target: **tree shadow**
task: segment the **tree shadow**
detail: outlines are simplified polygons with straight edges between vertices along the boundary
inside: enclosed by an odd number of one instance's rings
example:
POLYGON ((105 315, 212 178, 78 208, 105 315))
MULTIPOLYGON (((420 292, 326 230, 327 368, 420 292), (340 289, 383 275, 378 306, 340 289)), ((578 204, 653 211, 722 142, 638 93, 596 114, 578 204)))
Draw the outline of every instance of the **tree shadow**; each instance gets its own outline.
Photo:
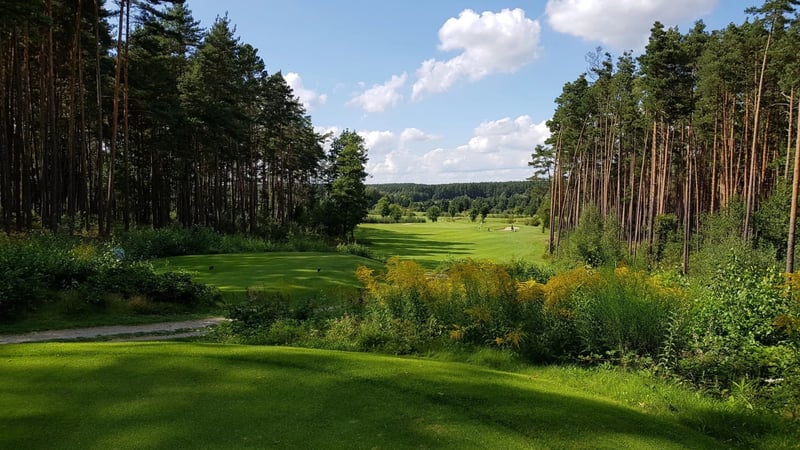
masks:
MULTIPOLYGON (((502 444, 506 448, 616 448, 646 445, 653 448, 717 448, 730 446, 671 420, 559 388, 526 377, 467 365, 359 354, 298 349, 166 343, 141 343, 133 344, 63 344, 7 346, 1 349, 0 386, 0 448, 49 448, 56 442, 60 448, 486 448, 502 444)), ((711 416, 717 412, 694 412, 711 416)), ((726 417, 739 422, 743 417, 726 417)))
POLYGON ((475 253, 476 245, 471 242, 436 240, 429 238, 433 234, 428 233, 400 232, 382 229, 370 229, 369 234, 363 240, 374 252, 388 257, 401 255, 405 258, 414 259, 424 265, 431 265, 447 256, 456 255, 469 255, 475 253))

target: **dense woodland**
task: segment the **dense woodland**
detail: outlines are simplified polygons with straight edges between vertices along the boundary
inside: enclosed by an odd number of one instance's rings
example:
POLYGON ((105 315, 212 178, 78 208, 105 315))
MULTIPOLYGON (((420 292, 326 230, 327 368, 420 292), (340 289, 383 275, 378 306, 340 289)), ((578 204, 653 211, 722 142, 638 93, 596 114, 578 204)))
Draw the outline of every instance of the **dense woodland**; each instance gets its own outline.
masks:
POLYGON ((0 3, 0 225, 7 232, 44 228, 56 231, 92 231, 106 237, 115 228, 203 225, 219 231, 267 235, 297 225, 345 237, 370 207, 363 196, 421 210, 435 206, 447 213, 477 209, 496 213, 535 214, 548 218, 552 253, 588 208, 619 225, 619 234, 633 254, 644 251, 651 257, 658 238, 668 233, 683 235, 684 267, 705 215, 734 210, 741 212, 741 236, 781 248, 779 255, 793 255, 795 207, 787 212, 797 191, 800 111, 800 27, 793 0, 770 0, 752 11, 747 22, 709 31, 700 21, 687 33, 655 23, 645 52, 636 59, 629 51, 616 58, 599 49, 587 57, 591 69, 566 85, 557 100, 546 145, 536 147, 531 164, 539 182, 457 184, 438 186, 392 185, 364 188, 366 149, 357 134, 347 131, 325 152, 325 137, 315 132, 309 116, 279 72, 270 74, 255 48, 238 40, 228 19, 222 16, 207 30, 201 29, 185 2, 158 0, 5 0, 0 3), (329 214, 354 207, 351 214, 329 214))
POLYGON ((439 207, 444 213, 452 210, 454 214, 459 214, 474 208, 487 208, 489 212, 497 214, 518 214, 532 215, 536 213, 547 194, 548 186, 547 181, 534 179, 529 181, 485 182, 440 184, 436 185, 406 183, 369 185, 367 192, 374 207, 385 197, 390 204, 396 204, 404 208, 412 208, 418 211, 424 211, 433 206, 439 207))
MULTIPOLYGON (((646 250, 652 256, 654 241, 669 228, 682 235, 684 271, 692 248, 692 235, 701 229, 704 216, 720 213, 741 215, 740 237, 776 246, 779 255, 794 255, 793 245, 800 150, 800 64, 797 57, 800 46, 800 18, 795 14, 799 2, 792 0, 769 0, 760 7, 748 10, 749 18, 744 24, 731 24, 723 30, 707 30, 701 21, 686 33, 655 22, 645 52, 637 58, 627 52, 615 59, 600 49, 586 56, 591 69, 565 85, 550 124, 551 136, 545 145, 536 147, 531 163, 542 177, 551 179, 551 253, 560 242, 561 231, 578 227, 584 210, 597 211, 602 219, 616 223, 631 252, 646 250)), ((792 272, 793 257, 788 257, 787 271, 792 272)))
POLYGON ((268 74, 256 48, 239 41, 227 17, 219 17, 209 30, 202 30, 183 1, 135 0, 5 0, 0 3, 0 223, 6 232, 43 228, 73 232, 83 230, 109 235, 114 227, 148 226, 159 228, 176 222, 184 226, 203 225, 220 231, 262 234, 298 223, 341 231, 341 224, 316 224, 313 217, 326 217, 324 210, 338 203, 350 188, 339 182, 340 192, 335 194, 335 179, 347 171, 363 189, 366 150, 357 134, 346 131, 340 138, 353 145, 332 146, 340 151, 324 152, 324 137, 315 132, 309 116, 280 73, 268 74), (347 161, 361 165, 350 170, 345 167, 347 161), (339 159, 344 148, 351 154, 339 159))

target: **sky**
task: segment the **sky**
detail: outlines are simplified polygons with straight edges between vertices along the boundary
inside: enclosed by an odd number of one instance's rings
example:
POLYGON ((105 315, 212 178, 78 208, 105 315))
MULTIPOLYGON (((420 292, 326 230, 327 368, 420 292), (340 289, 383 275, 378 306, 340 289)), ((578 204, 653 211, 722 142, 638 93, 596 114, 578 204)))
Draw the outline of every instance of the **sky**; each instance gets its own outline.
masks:
POLYGON ((710 31, 746 21, 745 8, 763 3, 759 0, 530 0, 524 1, 370 0, 187 0, 187 5, 202 28, 210 28, 217 18, 227 15, 240 41, 256 47, 270 74, 280 71, 307 109, 317 130, 337 134, 346 128, 362 135, 368 148, 367 183, 416 183, 433 184, 488 181, 521 181, 533 175, 527 164, 534 148, 550 135, 545 122, 551 118, 563 85, 589 69, 585 56, 600 47, 616 58, 627 50, 638 56, 643 50, 654 20, 687 32, 697 20, 703 20, 710 31))

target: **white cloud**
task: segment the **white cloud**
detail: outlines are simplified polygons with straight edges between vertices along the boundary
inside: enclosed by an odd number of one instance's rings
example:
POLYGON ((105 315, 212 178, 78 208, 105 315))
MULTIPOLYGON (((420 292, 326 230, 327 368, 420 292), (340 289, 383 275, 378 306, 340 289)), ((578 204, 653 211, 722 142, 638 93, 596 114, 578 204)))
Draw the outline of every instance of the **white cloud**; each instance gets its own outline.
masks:
POLYGON ((292 89, 294 95, 298 97, 305 107, 307 112, 311 112, 318 107, 324 105, 327 101, 327 94, 320 94, 304 87, 302 79, 298 73, 290 72, 283 76, 285 80, 292 89))
POLYGON ((401 143, 413 141, 423 142, 438 139, 438 136, 428 134, 419 129, 415 128, 407 128, 400 134, 400 139, 401 143))
MULTIPOLYGON (((348 103, 348 105, 357 105, 367 112, 384 112, 388 107, 393 107, 404 97, 397 91, 404 86, 408 75, 404 72, 401 76, 393 75, 390 80, 381 85, 374 85, 360 94, 354 96, 348 103)), ((358 84, 363 88, 363 83, 358 84)))
POLYGON ((466 144, 448 148, 439 147, 431 149, 427 143, 434 137, 412 128, 406 129, 399 137, 390 132, 361 132, 367 141, 371 141, 376 148, 370 147, 370 160, 366 169, 372 176, 370 183, 400 182, 437 183, 455 182, 523 180, 531 175, 531 170, 527 165, 535 145, 544 143, 549 134, 545 121, 534 123, 530 116, 524 115, 515 119, 507 118, 482 123, 475 128, 472 136, 466 144))
POLYGON ((364 140, 364 144, 370 154, 378 152, 384 152, 390 150, 399 143, 395 134, 390 131, 359 131, 358 133, 364 140))
POLYGON ((549 25, 557 31, 579 37, 591 41, 597 41, 615 48, 624 50, 643 47, 646 42, 653 24, 657 20, 669 27, 679 23, 699 18, 710 12, 716 7, 718 0, 549 0, 545 9, 549 25))
POLYGON ((412 99, 417 100, 428 94, 444 92, 461 80, 466 79, 473 82, 495 73, 512 73, 537 58, 539 51, 540 25, 538 21, 527 18, 523 10, 518 8, 513 10, 505 9, 497 13, 487 11, 479 14, 469 9, 462 11, 457 18, 449 18, 439 31, 439 49, 443 51, 462 51, 457 56, 445 61, 430 59, 423 62, 416 73, 417 79, 412 88, 412 99))

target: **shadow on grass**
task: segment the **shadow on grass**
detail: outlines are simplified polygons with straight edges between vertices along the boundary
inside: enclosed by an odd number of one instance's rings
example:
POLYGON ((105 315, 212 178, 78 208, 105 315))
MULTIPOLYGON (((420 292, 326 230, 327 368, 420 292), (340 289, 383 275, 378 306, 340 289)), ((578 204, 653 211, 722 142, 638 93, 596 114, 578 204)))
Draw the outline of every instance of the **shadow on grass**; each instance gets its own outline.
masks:
POLYGON ((429 264, 431 260, 441 260, 442 256, 457 255, 469 255, 475 252, 476 245, 472 242, 465 242, 434 240, 429 239, 430 234, 422 233, 400 232, 382 229, 373 228, 366 234, 362 235, 365 243, 376 253, 389 257, 400 255, 404 258, 413 259, 429 264))
POLYGON ((718 448, 726 445, 679 424, 676 420, 654 416, 519 375, 498 372, 467 365, 347 353, 293 349, 153 343, 125 344, 18 345, 0 348, 0 378, 5 381, 0 387, 0 448, 51 448, 54 442, 63 448, 528 448, 718 448))
POLYGON ((227 299, 236 298, 250 288, 264 291, 277 292, 294 297, 301 297, 339 290, 355 290, 362 287, 355 276, 356 270, 361 264, 377 270, 383 265, 376 261, 351 255, 331 253, 251 253, 243 254, 192 255, 159 260, 155 266, 160 270, 180 270, 188 272, 194 281, 214 286, 220 289, 227 299))

